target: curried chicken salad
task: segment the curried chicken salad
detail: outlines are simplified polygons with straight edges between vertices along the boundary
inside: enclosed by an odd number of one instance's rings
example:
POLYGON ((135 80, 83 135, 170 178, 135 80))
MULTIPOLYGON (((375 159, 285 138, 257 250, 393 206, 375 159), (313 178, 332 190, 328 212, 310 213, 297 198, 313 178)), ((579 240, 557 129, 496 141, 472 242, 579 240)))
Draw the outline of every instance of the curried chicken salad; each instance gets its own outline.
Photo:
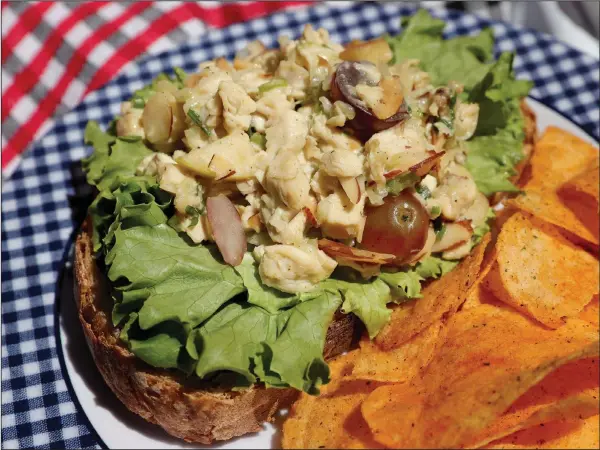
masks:
POLYGON ((321 355, 326 332, 336 310, 357 315, 373 338, 389 320, 389 304, 418 299, 423 281, 446 274, 479 243, 494 216, 489 199, 493 193, 518 191, 510 180, 523 154, 523 118, 519 106, 531 83, 514 79, 511 53, 493 60, 493 37, 489 29, 476 36, 442 39, 443 23, 422 10, 404 22, 402 35, 340 45, 330 40, 327 31, 307 25, 297 41, 282 35, 275 50, 253 41, 231 61, 221 58, 202 63, 194 74, 175 69, 173 76, 161 75, 121 105, 121 113, 105 133, 92 121, 86 129, 86 140, 96 151, 83 162, 89 182, 100 191, 90 209, 96 251, 104 261, 114 296, 113 322, 128 349, 151 366, 179 369, 207 380, 228 380, 241 388, 260 381, 270 386, 291 386, 314 394, 328 379, 328 368, 321 355))

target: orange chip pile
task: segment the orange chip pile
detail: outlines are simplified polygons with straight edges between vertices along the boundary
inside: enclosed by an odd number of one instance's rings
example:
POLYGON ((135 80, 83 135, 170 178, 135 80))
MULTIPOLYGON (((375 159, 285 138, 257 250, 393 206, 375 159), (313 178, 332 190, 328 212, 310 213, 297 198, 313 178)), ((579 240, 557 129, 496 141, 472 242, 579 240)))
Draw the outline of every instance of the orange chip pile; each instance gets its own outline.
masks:
POLYGON ((568 234, 597 247, 599 242, 598 229, 598 203, 597 176, 599 155, 598 149, 577 137, 555 127, 549 127, 536 145, 531 161, 531 175, 524 187, 524 193, 508 203, 558 227, 568 234), (581 199, 587 197, 595 198, 596 207, 590 211, 589 203, 581 204, 581 199), (577 192, 576 196, 565 199, 565 192, 577 192), (588 190, 592 195, 587 195, 588 190))
POLYGON ((283 447, 293 448, 598 448, 600 435, 598 255, 598 149, 563 131, 551 126, 536 145, 522 195, 508 201, 492 242, 489 234, 453 272, 427 285, 422 298, 396 306, 388 324, 373 341, 363 338, 358 349, 337 358, 331 363, 332 381, 319 397, 301 394, 284 426, 283 447))

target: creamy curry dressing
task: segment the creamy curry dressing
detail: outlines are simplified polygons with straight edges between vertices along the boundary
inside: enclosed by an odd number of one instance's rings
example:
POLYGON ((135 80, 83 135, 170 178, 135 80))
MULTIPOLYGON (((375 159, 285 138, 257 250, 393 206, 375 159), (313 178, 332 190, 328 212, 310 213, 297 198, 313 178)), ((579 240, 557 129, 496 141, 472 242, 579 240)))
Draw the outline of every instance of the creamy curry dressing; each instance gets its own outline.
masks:
POLYGON ((326 238, 353 246, 361 244, 365 227, 365 208, 381 205, 389 194, 388 180, 409 173, 418 164, 435 154, 446 153, 408 189, 425 207, 432 221, 439 216, 446 222, 444 237, 438 239, 431 221, 423 249, 401 264, 414 264, 434 251, 450 259, 462 258, 470 251, 472 230, 485 222, 489 204, 464 166, 465 148, 462 143, 472 135, 477 125, 479 106, 455 99, 461 85, 433 86, 427 73, 420 70, 416 59, 397 65, 358 63, 367 81, 352 88, 362 105, 376 113, 390 107, 382 104, 389 90, 383 82, 394 83, 401 100, 409 107, 410 118, 360 141, 346 126, 358 113, 351 104, 331 98, 331 83, 344 47, 330 41, 327 31, 307 25, 300 40, 279 39, 280 49, 268 50, 256 42, 237 55, 232 65, 221 58, 201 64, 198 72, 188 76, 182 89, 165 80, 157 82, 156 91, 141 110, 125 102, 116 128, 119 135, 139 135, 159 152, 141 162, 137 174, 156 175, 161 188, 173 194, 178 228, 197 243, 214 239, 204 209, 207 197, 223 193, 234 202, 258 263, 263 283, 286 292, 310 291, 317 283, 329 277, 338 264, 352 266, 368 277, 378 273, 380 265, 332 258, 318 246, 317 239, 326 238))

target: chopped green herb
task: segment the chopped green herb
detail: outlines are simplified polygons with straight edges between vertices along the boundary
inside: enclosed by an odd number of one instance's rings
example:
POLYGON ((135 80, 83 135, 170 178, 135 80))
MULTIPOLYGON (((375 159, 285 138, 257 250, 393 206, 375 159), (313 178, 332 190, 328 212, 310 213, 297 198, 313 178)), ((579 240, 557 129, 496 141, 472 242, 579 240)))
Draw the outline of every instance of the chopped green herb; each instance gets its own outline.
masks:
POLYGON ((273 79, 263 84, 258 87, 259 92, 262 93, 278 88, 287 86, 288 84, 286 80, 285 79, 277 78, 273 78, 273 79))
POLYGON ((430 216, 433 218, 437 218, 441 214, 441 210, 440 206, 433 206, 430 211, 430 216))
POLYGON ((446 126, 449 130, 453 130, 453 124, 450 120, 441 117, 439 118, 439 122, 440 122, 446 126))
POLYGON ((187 77, 187 73, 182 69, 178 67, 173 68, 175 75, 180 83, 184 83, 184 82, 187 77))
POLYGON ((403 190, 413 186, 419 181, 419 177, 412 172, 407 172, 396 177, 390 180, 386 184, 386 188, 390 194, 395 195, 400 194, 403 190))
POLYGON ((447 229, 446 224, 444 223, 442 223, 439 229, 436 233, 436 242, 441 240, 445 234, 447 229))
POLYGON ((200 215, 204 215, 204 208, 199 208, 188 205, 185 209, 186 214, 187 214, 192 217, 192 220, 190 224, 191 227, 195 227, 198 224, 200 215))
POLYGON ((421 184, 416 186, 416 190, 419 195, 425 200, 431 197, 431 192, 427 186, 421 184))
POLYGON ((201 128, 204 133, 208 136, 210 136, 213 130, 205 125, 202 121, 199 115, 194 110, 190 108, 188 111, 188 116, 197 126, 201 128))
POLYGON ((450 107, 453 109, 455 107, 457 99, 457 95, 455 91, 451 96, 450 99, 450 107))
POLYGON ((255 133, 251 135, 250 140, 253 144, 254 143, 264 150, 266 147, 266 137, 264 134, 260 133, 255 133))
POLYGON ((145 107, 145 103, 146 103, 144 99, 139 97, 134 97, 131 102, 133 107, 138 109, 142 109, 145 107))

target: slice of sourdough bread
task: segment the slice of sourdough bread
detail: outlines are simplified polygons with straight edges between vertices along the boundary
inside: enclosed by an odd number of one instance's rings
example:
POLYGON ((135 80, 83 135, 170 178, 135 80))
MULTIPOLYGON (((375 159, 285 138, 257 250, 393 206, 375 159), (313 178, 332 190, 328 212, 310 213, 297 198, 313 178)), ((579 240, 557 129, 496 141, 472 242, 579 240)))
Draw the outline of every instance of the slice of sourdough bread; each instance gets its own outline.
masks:
MULTIPOLYGON (((233 391, 222 388, 218 389, 193 377, 187 378, 177 371, 153 368, 135 357, 119 340, 119 330, 112 326, 111 317, 112 302, 104 275, 100 271, 93 256, 92 233, 89 217, 76 241, 74 265, 75 291, 80 321, 95 362, 105 381, 125 406, 145 419, 160 426, 172 435, 190 442, 208 444, 216 440, 225 440, 248 433, 260 431, 264 422, 272 420, 275 412, 295 399, 297 391, 293 389, 280 389, 258 386, 242 391, 233 391)), ((351 348, 359 326, 355 316, 338 313, 328 331, 324 354, 327 359, 351 348)))

